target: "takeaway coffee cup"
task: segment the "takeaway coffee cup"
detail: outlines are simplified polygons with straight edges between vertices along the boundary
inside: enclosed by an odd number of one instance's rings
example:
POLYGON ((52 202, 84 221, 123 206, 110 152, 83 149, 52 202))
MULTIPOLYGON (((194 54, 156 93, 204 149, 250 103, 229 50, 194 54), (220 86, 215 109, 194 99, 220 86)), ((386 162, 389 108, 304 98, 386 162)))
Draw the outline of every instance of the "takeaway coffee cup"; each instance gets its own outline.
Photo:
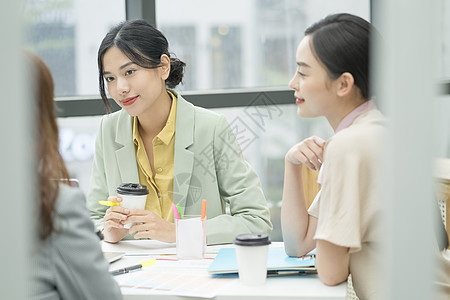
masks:
POLYGON ((236 237, 234 241, 238 264, 239 279, 242 284, 249 285, 261 285, 265 283, 267 275, 267 265, 268 249, 271 242, 267 234, 241 234, 236 237))
MULTIPOLYGON (((130 209, 135 209, 133 208, 141 209, 145 209, 146 199, 149 192, 146 186, 134 183, 126 183, 119 185, 116 190, 117 194, 122 200, 120 206, 130 209)), ((131 223, 123 225, 125 226, 123 227, 129 229, 132 225, 131 223)))

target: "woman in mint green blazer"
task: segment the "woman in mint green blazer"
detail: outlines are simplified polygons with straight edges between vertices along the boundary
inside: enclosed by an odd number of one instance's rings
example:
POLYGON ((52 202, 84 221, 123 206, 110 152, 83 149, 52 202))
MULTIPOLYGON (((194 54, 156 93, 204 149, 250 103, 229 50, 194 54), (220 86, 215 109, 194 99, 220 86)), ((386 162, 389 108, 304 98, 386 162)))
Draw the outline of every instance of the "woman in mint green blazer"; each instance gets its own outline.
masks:
POLYGON ((181 82, 185 63, 176 58, 171 58, 168 49, 168 43, 163 34, 142 19, 122 23, 113 28, 103 39, 98 55, 100 93, 106 106, 110 110, 105 89, 105 81, 110 95, 122 109, 117 112, 105 115, 101 121, 97 138, 88 203, 92 218, 98 227, 103 230, 106 241, 117 242, 124 238, 146 238, 175 243, 175 225, 153 213, 141 210, 131 211, 118 206, 106 207, 97 202, 102 200, 121 201, 116 196, 116 188, 122 183, 139 182, 139 176, 135 145, 133 138, 133 119, 137 118, 139 129, 150 163, 152 163, 152 140, 166 125, 172 103, 176 100, 176 116, 173 167, 173 203, 180 205, 182 215, 200 214, 202 198, 207 200, 207 244, 231 243, 236 235, 243 233, 270 233, 272 229, 268 207, 257 175, 243 157, 239 145, 224 116, 193 105, 168 88, 173 88, 181 82), (126 229, 122 226, 127 223, 143 223, 126 229))

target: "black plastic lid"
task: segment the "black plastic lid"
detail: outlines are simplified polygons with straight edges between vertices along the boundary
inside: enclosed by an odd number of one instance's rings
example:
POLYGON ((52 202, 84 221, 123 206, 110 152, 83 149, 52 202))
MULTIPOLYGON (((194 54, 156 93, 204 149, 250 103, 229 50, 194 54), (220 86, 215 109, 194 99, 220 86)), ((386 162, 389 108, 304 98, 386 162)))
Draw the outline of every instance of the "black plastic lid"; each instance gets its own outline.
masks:
POLYGON ((235 237, 234 244, 242 246, 256 246, 267 245, 271 244, 271 242, 268 235, 266 234, 241 234, 235 237))
POLYGON ((144 185, 133 183, 126 183, 119 185, 119 186, 116 190, 116 191, 118 194, 127 195, 146 195, 149 193, 147 187, 144 185))

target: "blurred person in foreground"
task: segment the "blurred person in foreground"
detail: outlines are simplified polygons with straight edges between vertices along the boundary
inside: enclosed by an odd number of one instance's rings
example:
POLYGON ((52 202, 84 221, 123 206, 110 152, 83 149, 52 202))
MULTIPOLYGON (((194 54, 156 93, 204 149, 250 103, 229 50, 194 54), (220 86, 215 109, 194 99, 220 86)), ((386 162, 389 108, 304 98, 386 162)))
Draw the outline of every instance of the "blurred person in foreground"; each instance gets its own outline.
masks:
POLYGON ((33 246, 31 272, 32 287, 29 294, 31 299, 122 299, 120 290, 116 282, 108 271, 108 264, 104 257, 96 234, 86 206, 85 198, 81 190, 76 187, 72 186, 64 161, 59 152, 58 129, 55 112, 54 91, 54 85, 51 73, 43 61, 38 57, 32 54, 27 54, 30 59, 31 70, 35 80, 35 98, 38 103, 37 108, 38 123, 37 158, 39 192, 37 210, 37 226, 38 242, 33 246))

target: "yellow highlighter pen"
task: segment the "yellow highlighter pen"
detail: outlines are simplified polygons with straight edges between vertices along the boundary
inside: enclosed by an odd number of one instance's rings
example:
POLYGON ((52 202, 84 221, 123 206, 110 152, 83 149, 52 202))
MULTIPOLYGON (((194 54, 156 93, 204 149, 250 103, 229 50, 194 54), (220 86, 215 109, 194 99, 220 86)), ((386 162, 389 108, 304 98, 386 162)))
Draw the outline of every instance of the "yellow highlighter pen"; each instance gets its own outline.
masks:
POLYGON ((98 201, 99 204, 107 206, 119 206, 120 204, 116 202, 110 201, 98 201))

